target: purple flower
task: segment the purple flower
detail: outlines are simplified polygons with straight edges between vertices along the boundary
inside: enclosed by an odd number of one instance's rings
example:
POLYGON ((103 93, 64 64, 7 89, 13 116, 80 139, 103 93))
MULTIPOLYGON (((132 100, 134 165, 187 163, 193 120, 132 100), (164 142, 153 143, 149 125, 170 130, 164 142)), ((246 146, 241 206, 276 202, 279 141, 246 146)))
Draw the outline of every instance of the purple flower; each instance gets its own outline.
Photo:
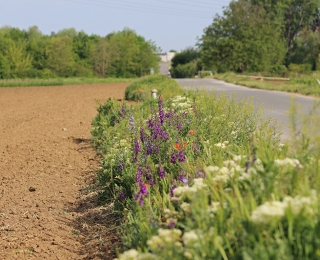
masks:
POLYGON ((171 187, 170 190, 170 197, 173 197, 174 196, 174 192, 173 194, 174 190, 174 188, 175 190, 177 186, 175 185, 171 187))
POLYGON ((120 117, 123 118, 127 117, 126 116, 125 106, 123 105, 121 109, 120 117))
POLYGON ((161 96, 159 96, 158 103, 158 110, 159 114, 160 124, 163 125, 165 116, 165 114, 163 110, 164 105, 161 96))
POLYGON ((180 151, 178 154, 178 158, 179 162, 185 162, 186 156, 185 157, 185 152, 184 151, 180 151))
POLYGON ((119 163, 118 167, 119 171, 122 171, 125 167, 126 166, 122 163, 119 163))
POLYGON ((164 177, 165 179, 165 171, 160 165, 159 170, 159 177, 163 179, 164 177))
POLYGON ((171 221, 168 226, 168 227, 172 228, 176 225, 174 221, 171 221))
POLYGON ((247 174, 250 167, 250 163, 248 160, 245 165, 246 167, 246 171, 245 171, 247 174))
POLYGON ((140 128, 140 139, 142 143, 144 143, 145 139, 144 129, 142 128, 140 128))
POLYGON ((179 181, 185 184, 185 186, 188 186, 188 182, 189 182, 187 178, 187 177, 182 174, 180 174, 178 178, 179 181))
POLYGON ((206 178, 206 176, 204 172, 200 171, 196 173, 196 178, 206 178))
POLYGON ((134 117, 132 114, 129 118, 129 128, 128 128, 130 131, 135 129, 135 124, 134 117))
POLYGON ((139 142, 137 138, 135 138, 134 149, 134 155, 135 153, 134 162, 138 161, 137 160, 137 156, 138 154, 141 150, 140 145, 139 147, 139 142))
POLYGON ((119 198, 120 202, 124 201, 125 199, 125 195, 122 190, 121 192, 120 190, 119 198))
POLYGON ((173 153, 172 155, 171 153, 171 162, 172 164, 176 164, 177 162, 177 154, 173 153))
POLYGON ((141 197, 139 201, 139 205, 142 206, 144 206, 144 199, 141 197))

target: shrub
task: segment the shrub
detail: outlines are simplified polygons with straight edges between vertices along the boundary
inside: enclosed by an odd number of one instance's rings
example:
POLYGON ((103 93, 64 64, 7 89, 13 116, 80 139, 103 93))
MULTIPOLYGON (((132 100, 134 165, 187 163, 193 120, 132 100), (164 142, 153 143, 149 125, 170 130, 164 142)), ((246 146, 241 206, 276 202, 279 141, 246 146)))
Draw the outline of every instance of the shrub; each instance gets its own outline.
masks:
POLYGON ((286 77, 287 76, 287 72, 288 70, 286 66, 284 65, 276 65, 272 66, 269 70, 269 71, 271 74, 283 77, 286 77))
POLYGON ((174 81, 163 75, 151 75, 136 80, 126 88, 125 93, 125 99, 133 101, 144 101, 150 99, 151 95, 151 89, 157 89, 158 95, 162 95, 164 97, 169 96, 173 94, 179 95, 182 91, 177 82, 174 81))
POLYGON ((196 64, 193 62, 189 62, 191 63, 183 64, 178 64, 174 69, 173 66, 170 70, 171 74, 173 78, 192 78, 195 76, 196 72, 196 64))

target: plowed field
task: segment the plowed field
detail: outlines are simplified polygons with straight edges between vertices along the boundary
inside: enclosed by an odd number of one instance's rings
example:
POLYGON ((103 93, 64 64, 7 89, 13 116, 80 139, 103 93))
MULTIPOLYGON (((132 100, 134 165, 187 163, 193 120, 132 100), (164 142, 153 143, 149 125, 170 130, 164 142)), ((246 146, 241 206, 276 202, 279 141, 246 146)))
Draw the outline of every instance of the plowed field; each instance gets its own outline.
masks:
POLYGON ((99 165, 99 159, 90 144, 90 137, 91 122, 97 113, 96 99, 103 102, 108 98, 123 99, 125 88, 129 83, 112 84, 46 87, 0 88, 0 244, 0 259, 111 259, 113 253, 110 247, 113 237, 99 237, 102 232, 105 236, 109 230, 104 225, 108 220, 108 208, 96 207, 94 193, 92 195, 88 186, 93 179, 99 165), (89 231, 93 228, 96 232, 89 231))

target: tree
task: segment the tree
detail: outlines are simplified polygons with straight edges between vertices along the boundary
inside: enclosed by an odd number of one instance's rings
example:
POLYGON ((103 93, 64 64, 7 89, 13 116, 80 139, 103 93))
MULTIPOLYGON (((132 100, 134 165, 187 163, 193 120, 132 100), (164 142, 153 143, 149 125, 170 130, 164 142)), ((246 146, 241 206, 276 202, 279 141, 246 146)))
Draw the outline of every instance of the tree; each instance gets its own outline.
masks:
POLYGON ((194 77, 197 71, 202 69, 198 66, 198 61, 200 57, 200 51, 192 47, 189 47, 179 53, 176 53, 174 57, 172 58, 171 63, 171 67, 170 72, 172 77, 175 78, 185 78, 194 77))
POLYGON ((306 27, 311 26, 315 29, 319 23, 319 0, 248 0, 250 3, 259 5, 262 4, 267 13, 270 14, 271 19, 277 24, 281 26, 283 35, 285 37, 288 51, 290 51, 293 47, 293 43, 298 34, 302 30, 306 27))
POLYGON ((95 70, 97 74, 103 77, 107 75, 109 69, 112 63, 116 62, 119 58, 119 53, 116 43, 111 41, 106 38, 101 38, 96 45, 95 51, 94 54, 94 60, 95 70))
POLYGON ((253 4, 244 0, 237 1, 239 2, 232 1, 224 11, 224 16, 217 15, 214 19, 213 23, 204 30, 204 34, 200 40, 199 45, 201 49, 201 59, 204 66, 208 69, 221 72, 230 70, 239 71, 260 71, 269 69, 273 65, 282 64, 286 52, 285 43, 281 33, 281 28, 276 26, 272 21, 262 5, 258 4, 253 4))
POLYGON ((68 76, 72 75, 72 68, 74 64, 75 55, 72 48, 72 39, 68 36, 61 36, 59 37, 55 37, 51 38, 46 48, 47 62, 46 67, 50 69, 54 73, 59 76, 68 76))
POLYGON ((111 75, 118 77, 138 77, 145 73, 149 73, 151 66, 157 71, 158 67, 157 66, 156 46, 150 41, 147 42, 144 38, 136 34, 136 32, 130 29, 126 28, 124 30, 119 32, 113 33, 107 36, 109 40, 110 45, 115 47, 119 54, 119 58, 112 61, 109 71, 111 75))
POLYGON ((293 43, 293 47, 291 52, 289 53, 288 58, 288 64, 294 63, 295 64, 310 64, 313 70, 318 69, 320 69, 319 66, 318 58, 320 51, 320 36, 319 32, 314 32, 310 29, 306 28, 305 29, 301 31, 293 43))

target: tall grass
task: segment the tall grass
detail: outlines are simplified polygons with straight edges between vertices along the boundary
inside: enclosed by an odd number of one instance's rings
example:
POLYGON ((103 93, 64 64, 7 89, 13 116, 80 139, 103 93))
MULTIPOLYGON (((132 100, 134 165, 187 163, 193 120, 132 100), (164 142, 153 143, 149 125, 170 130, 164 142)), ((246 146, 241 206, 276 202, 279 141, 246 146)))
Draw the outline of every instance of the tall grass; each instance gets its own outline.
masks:
POLYGON ((289 81, 266 81, 268 80, 262 81, 253 79, 249 77, 239 77, 233 73, 225 73, 223 74, 217 74, 213 75, 214 78, 238 85, 241 85, 253 88, 282 91, 294 93, 298 93, 311 96, 320 97, 320 85, 318 84, 316 79, 320 79, 320 73, 315 73, 312 75, 302 75, 292 74, 289 81))
POLYGON ((113 83, 124 82, 131 82, 135 79, 119 78, 84 78, 81 77, 77 78, 64 78, 42 79, 28 79, 4 80, 0 80, 0 87, 19 87, 40 86, 55 86, 70 85, 91 84, 113 83))
POLYGON ((291 111, 292 127, 294 135, 293 144, 279 142, 278 130, 267 120, 263 118, 261 109, 253 107, 250 99, 238 101, 235 99, 199 91, 195 92, 190 91, 178 96, 173 95, 155 100, 149 99, 136 106, 132 107, 109 100, 98 108, 99 113, 93 122, 93 142, 103 156, 101 172, 98 177, 102 190, 101 197, 105 202, 112 202, 114 206, 123 216, 120 232, 122 240, 120 259, 289 259, 320 259, 320 204, 318 191, 320 186, 320 134, 319 117, 315 112, 300 120, 306 127, 299 130, 295 127, 298 116, 293 104, 291 111), (312 135, 308 134, 308 129, 314 129, 312 135))

